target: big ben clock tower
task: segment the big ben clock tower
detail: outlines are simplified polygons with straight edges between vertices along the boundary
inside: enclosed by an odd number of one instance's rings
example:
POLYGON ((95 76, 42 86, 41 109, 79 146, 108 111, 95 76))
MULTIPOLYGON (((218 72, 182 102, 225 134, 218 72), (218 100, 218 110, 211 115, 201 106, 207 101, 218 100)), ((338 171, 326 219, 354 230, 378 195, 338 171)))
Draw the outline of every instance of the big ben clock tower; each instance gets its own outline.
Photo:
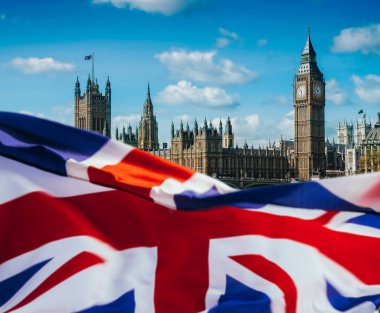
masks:
POLYGON ((309 32, 305 47, 302 53, 301 64, 294 78, 293 89, 293 99, 295 115, 295 144, 296 172, 300 180, 309 180, 312 175, 316 175, 325 176, 326 169, 325 148, 325 121, 324 117, 325 97, 325 86, 324 77, 318 67, 316 59, 316 53, 312 45, 309 32))

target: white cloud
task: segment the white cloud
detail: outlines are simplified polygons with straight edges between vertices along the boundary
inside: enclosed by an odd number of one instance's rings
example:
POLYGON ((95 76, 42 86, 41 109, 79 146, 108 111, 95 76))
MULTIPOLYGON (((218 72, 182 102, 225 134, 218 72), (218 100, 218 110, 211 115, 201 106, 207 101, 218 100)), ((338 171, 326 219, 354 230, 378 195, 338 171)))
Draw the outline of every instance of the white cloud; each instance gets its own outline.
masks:
MULTIPOLYGON (((260 132, 260 118, 258 114, 253 113, 253 114, 245 116, 238 116, 231 117, 232 130, 233 130, 235 137, 235 145, 237 144, 241 147, 245 141, 247 142, 250 147, 253 144, 257 147, 259 143, 263 136, 260 132)), ((225 127, 225 119, 222 119, 223 127, 225 127)))
POLYGON ((10 66, 15 69, 27 74, 35 74, 43 72, 56 71, 74 71, 75 65, 70 63, 66 63, 60 62, 51 58, 41 58, 31 57, 29 58, 15 58, 10 61, 10 66))
POLYGON ((291 111, 285 114, 277 125, 277 129, 280 130, 280 131, 284 138, 289 138, 294 137, 294 132, 293 134, 294 126, 294 111, 291 111))
POLYGON ((73 125, 73 107, 72 103, 67 103, 69 104, 65 105, 56 106, 52 108, 53 114, 56 120, 62 123, 70 125, 73 125))
POLYGON ((333 37, 333 41, 332 52, 352 52, 359 51, 364 54, 373 53, 380 55, 380 24, 375 25, 371 25, 367 27, 355 27, 343 29, 338 36, 333 37))
POLYGON ((46 118, 46 115, 43 113, 32 112, 30 111, 25 110, 21 110, 17 112, 19 113, 32 116, 42 118, 46 118))
POLYGON ((260 123, 259 120, 259 116, 256 114, 251 114, 253 115, 249 115, 244 118, 248 125, 253 131, 257 129, 260 123))
POLYGON ((239 40, 239 35, 236 33, 228 30, 224 28, 219 28, 219 32, 223 37, 218 38, 216 42, 216 46, 220 48, 222 48, 226 46, 235 41, 239 40))
POLYGON ((339 84, 336 79, 331 79, 326 81, 326 99, 338 105, 342 105, 348 101, 347 97, 347 93, 344 89, 343 90, 339 84))
POLYGON ((368 103, 371 103, 380 104, 380 76, 372 74, 370 74, 365 76, 362 78, 356 75, 352 75, 351 78, 355 85, 355 92, 358 97, 362 100, 368 103))
MULTIPOLYGON (((259 115, 255 113, 247 116, 231 116, 230 120, 231 120, 232 127, 235 137, 235 145, 238 144, 240 148, 246 141, 250 148, 252 144, 256 149, 260 144, 263 149, 270 141, 272 145, 275 141, 278 145, 282 133, 283 138, 294 138, 294 112, 290 111, 283 116, 279 121, 272 120, 270 124, 262 125, 261 119, 259 115)), ((222 121, 223 129, 224 130, 227 118, 227 117, 218 118, 220 117, 212 119, 212 125, 218 129, 220 120, 222 121)), ((201 121, 197 120, 199 125, 203 125, 203 118, 201 121)))
POLYGON ((101 4, 105 3, 109 3, 113 5, 118 8, 123 8, 128 7, 131 9, 135 9, 143 11, 149 13, 159 13, 165 15, 170 15, 174 14, 191 6, 202 3, 206 2, 208 0, 93 0, 93 3, 101 4))
POLYGON ((209 83, 238 84, 242 84, 257 78, 257 73, 254 72, 241 65, 234 64, 230 59, 222 59, 218 62, 215 61, 216 51, 210 51, 206 52, 194 51, 189 52, 185 50, 175 50, 163 52, 155 56, 162 64, 166 66, 172 76, 177 79, 186 79, 200 82, 209 83))
POLYGON ((176 116, 175 119, 179 121, 182 121, 187 122, 191 120, 193 118, 187 114, 183 114, 185 115, 176 116))
POLYGON ((239 35, 236 33, 223 28, 219 28, 219 30, 220 34, 224 36, 232 39, 237 40, 239 39, 239 35))
POLYGON ((112 125, 116 127, 121 127, 124 125, 126 128, 130 123, 132 127, 136 125, 137 125, 141 118, 139 114, 131 114, 131 115, 124 116, 126 115, 121 115, 115 116, 112 120, 112 125))
POLYGON ((215 87, 208 87, 200 88, 194 85, 190 81, 181 80, 175 85, 171 85, 167 86, 164 90, 159 93, 156 101, 162 103, 176 105, 182 105, 187 104, 196 106, 209 107, 215 108, 236 106, 238 102, 237 96, 230 95, 223 89, 215 87))
POLYGON ((257 42, 257 46, 262 47, 266 46, 268 44, 268 40, 263 38, 263 39, 258 40, 257 42))
POLYGON ((230 44, 230 40, 226 38, 220 37, 222 38, 218 38, 216 42, 216 46, 220 48, 222 48, 230 44))
POLYGON ((274 96, 272 99, 272 101, 276 104, 284 105, 288 105, 289 103, 290 102, 288 97, 284 95, 277 95, 279 96, 274 96))

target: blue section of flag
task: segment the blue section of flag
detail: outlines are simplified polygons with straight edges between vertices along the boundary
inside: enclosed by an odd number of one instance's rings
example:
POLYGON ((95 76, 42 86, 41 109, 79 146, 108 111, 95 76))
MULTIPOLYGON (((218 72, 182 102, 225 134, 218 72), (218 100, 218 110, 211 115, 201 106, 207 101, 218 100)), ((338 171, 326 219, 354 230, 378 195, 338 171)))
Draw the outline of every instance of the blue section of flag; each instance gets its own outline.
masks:
MULTIPOLYGON (((220 198, 220 194, 214 186, 209 190, 201 194, 195 192, 191 190, 187 190, 179 194, 174 195, 174 199, 176 206, 180 210, 188 211, 217 206, 226 205, 226 199, 221 197, 220 198)), ((253 203, 247 203, 246 207, 255 208, 259 208, 264 205, 256 205, 253 203)), ((242 205, 242 203, 239 204, 242 205)))
POLYGON ((92 59, 92 55, 89 55, 84 57, 86 61, 87 60, 91 60, 92 59))
POLYGON ((78 313, 134 313, 135 311, 135 303, 134 290, 132 290, 124 294, 113 302, 103 305, 94 306, 94 307, 77 312, 78 313))
POLYGON ((0 282, 0 307, 4 304, 14 296, 17 292, 19 290, 23 287, 28 280, 32 277, 43 267, 52 259, 49 259, 32 266, 19 273, 0 282))
POLYGON ((228 313, 232 312, 237 313, 271 313, 270 305, 270 301, 269 297, 265 294, 261 292, 251 288, 247 286, 227 275, 226 280, 226 293, 222 296, 220 298, 217 306, 208 311, 211 313, 228 313))
POLYGON ((367 302, 372 302, 374 306, 374 311, 380 304, 380 294, 368 296, 356 297, 346 297, 339 293, 332 285, 327 282, 327 293, 328 299, 332 306, 337 310, 344 312, 362 303, 367 302))
POLYGON ((55 122, 26 115, 6 112, 0 112, 0 154, 47 171, 62 175, 66 175, 66 161, 71 158, 80 162, 90 157, 104 145, 109 139, 95 133, 60 124, 55 122))
POLYGON ((242 190, 237 192, 219 195, 216 189, 212 189, 203 194, 198 194, 192 191, 186 191, 180 194, 175 195, 174 198, 177 208, 188 211, 208 208, 223 205, 241 208, 247 208, 251 209, 260 208, 268 204, 291 207, 309 209, 319 209, 333 211, 337 211, 374 212, 371 208, 364 208, 351 203, 335 195, 318 183, 314 182, 307 182, 309 183, 287 184, 268 186, 252 189, 242 190))
POLYGON ((376 214, 371 215, 367 214, 365 214, 360 216, 352 218, 346 221, 349 223, 366 226, 375 228, 380 229, 380 215, 376 214))

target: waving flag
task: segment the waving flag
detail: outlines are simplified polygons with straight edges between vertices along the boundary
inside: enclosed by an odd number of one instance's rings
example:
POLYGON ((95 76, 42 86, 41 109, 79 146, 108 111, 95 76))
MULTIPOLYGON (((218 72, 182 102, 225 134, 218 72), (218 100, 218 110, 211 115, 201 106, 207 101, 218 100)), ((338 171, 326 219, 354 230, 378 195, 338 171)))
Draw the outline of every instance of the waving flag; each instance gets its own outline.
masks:
POLYGON ((380 173, 314 182, 266 187, 238 192, 218 181, 94 133, 19 114, 0 113, 0 312, 34 313, 53 312, 150 312, 164 313, 179 312, 273 312, 284 313, 375 312, 380 302, 380 173))

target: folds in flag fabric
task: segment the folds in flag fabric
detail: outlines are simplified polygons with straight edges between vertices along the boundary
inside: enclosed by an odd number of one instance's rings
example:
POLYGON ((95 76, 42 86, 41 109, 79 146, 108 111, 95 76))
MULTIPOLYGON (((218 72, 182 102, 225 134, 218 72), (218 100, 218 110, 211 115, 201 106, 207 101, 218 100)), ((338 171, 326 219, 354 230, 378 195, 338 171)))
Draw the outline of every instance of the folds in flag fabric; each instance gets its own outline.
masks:
POLYGON ((273 186, 241 191, 235 190, 218 181, 99 135, 30 116, 0 112, 0 312, 34 313, 55 312, 155 312, 159 313, 186 312, 272 312, 285 313, 374 312, 380 303, 380 173, 314 182, 273 186))

